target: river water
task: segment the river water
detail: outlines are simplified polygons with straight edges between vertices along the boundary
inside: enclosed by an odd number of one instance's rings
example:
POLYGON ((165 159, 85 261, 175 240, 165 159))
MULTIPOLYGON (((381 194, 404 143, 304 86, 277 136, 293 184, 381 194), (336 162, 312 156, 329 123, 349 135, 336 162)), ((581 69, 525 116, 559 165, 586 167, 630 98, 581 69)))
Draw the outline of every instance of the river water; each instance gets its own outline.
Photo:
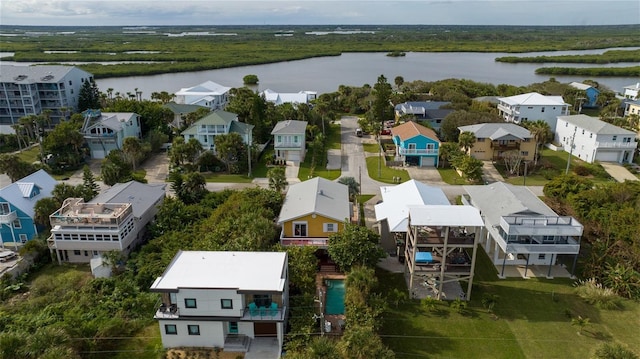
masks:
MULTIPOLYGON (((535 74, 535 69, 543 66, 592 67, 601 66, 592 64, 513 64, 496 62, 495 58, 503 56, 525 56, 591 54, 601 53, 610 49, 598 50, 537 52, 516 54, 448 52, 436 53, 410 52, 404 57, 389 57, 384 53, 345 53, 339 56, 323 57, 294 61, 202 71, 144 76, 99 79, 96 84, 103 93, 109 88, 124 94, 138 88, 142 93, 143 98, 149 98, 152 92, 166 91, 173 94, 181 88, 194 86, 208 80, 230 87, 242 87, 242 77, 249 74, 256 74, 260 80, 257 90, 261 91, 268 88, 278 92, 295 92, 306 90, 323 93, 336 91, 340 85, 361 86, 365 84, 374 85, 379 75, 383 74, 392 85, 396 76, 402 76, 405 81, 423 80, 433 81, 451 78, 461 78, 493 84, 508 84, 521 86, 546 80, 553 76, 535 74)), ((640 81, 639 77, 598 77, 592 79, 616 92, 621 92, 623 87, 640 81)), ((583 81, 585 77, 567 76, 554 76, 560 82, 583 81)), ((621 63, 604 65, 609 67, 636 66, 640 63, 621 63)), ((624 48, 628 50, 639 48, 624 48)))

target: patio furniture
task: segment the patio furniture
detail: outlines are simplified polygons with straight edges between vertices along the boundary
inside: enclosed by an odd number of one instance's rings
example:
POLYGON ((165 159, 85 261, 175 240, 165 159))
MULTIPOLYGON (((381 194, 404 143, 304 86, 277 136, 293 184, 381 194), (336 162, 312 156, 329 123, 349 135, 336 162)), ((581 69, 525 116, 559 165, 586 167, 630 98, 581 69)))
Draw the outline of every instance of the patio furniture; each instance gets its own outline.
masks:
POLYGON ((260 315, 262 316, 266 316, 267 314, 267 308, 263 306, 261 306, 259 307, 260 315))
POLYGON ((270 315, 273 316, 277 316, 278 314, 278 304, 274 302, 272 302, 270 308, 270 315))
POLYGON ((253 302, 252 302, 248 304, 249 311, 251 316, 257 316, 258 314, 258 309, 257 305, 253 302))
POLYGON ((431 252, 417 252, 415 257, 415 261, 416 263, 425 264, 425 263, 428 264, 432 262, 433 261, 433 257, 431 252))

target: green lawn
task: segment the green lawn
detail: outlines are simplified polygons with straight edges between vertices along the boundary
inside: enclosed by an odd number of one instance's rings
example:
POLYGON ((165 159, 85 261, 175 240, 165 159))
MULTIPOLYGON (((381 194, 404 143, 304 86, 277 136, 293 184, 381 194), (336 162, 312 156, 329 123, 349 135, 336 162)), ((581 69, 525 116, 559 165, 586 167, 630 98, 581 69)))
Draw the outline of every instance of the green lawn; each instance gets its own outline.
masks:
POLYGON ((358 203, 364 203, 368 201, 376 195, 368 194, 364 194, 362 195, 358 195, 357 198, 358 203))
POLYGON ((377 143, 363 143, 363 148, 365 152, 372 153, 378 153, 380 148, 377 143))
POLYGON ((310 164, 305 158, 305 162, 300 164, 299 170, 298 177, 301 181, 307 180, 313 177, 320 177, 331 180, 334 180, 340 177, 341 173, 341 169, 329 170, 325 168, 320 168, 316 167, 312 174, 311 171, 310 164))
POLYGON ((21 151, 18 155, 19 158, 24 161, 31 164, 32 163, 39 160, 40 151, 40 147, 38 146, 34 146, 26 150, 21 151))
MULTIPOLYGON (((466 313, 460 314, 450 309, 446 302, 439 303, 435 312, 429 312, 422 308, 417 300, 411 300, 397 308, 392 306, 384 316, 385 320, 381 333, 384 341, 395 353, 398 358, 588 358, 596 346, 605 341, 620 341, 636 352, 640 352, 640 343, 637 339, 637 331, 628 329, 640 326, 640 303, 624 301, 624 310, 618 311, 600 310, 587 304, 574 294, 571 279, 523 279, 517 278, 500 280, 484 251, 480 250, 471 300, 466 313), (582 335, 577 335, 578 328, 572 327, 568 313, 575 317, 579 315, 590 318, 592 324, 586 327, 582 335), (481 299, 485 292, 499 296, 493 315, 482 306, 481 299)), ((387 293, 395 288, 406 291, 403 275, 379 271, 378 275, 381 285, 380 292, 387 293)))
POLYGON ((236 174, 214 173, 201 173, 205 178, 206 182, 221 183, 251 183, 253 179, 247 176, 247 174, 236 174))
POLYGON ((386 183, 393 184, 394 182, 393 177, 400 177, 400 182, 404 182, 411 179, 407 171, 403 169, 400 170, 387 167, 382 159, 382 163, 379 166, 379 157, 377 156, 366 157, 367 169, 369 177, 375 180, 386 183))
POLYGON ((470 183, 464 179, 457 173, 455 169, 451 168, 438 168, 438 172, 439 172, 442 179, 445 183, 452 185, 467 185, 470 183))
POLYGON ((165 348, 163 350, 161 336, 158 323, 153 323, 145 328, 139 333, 135 337, 124 340, 117 350, 121 352, 115 356, 114 359, 128 359, 134 357, 138 359, 159 359, 164 358, 165 348))
POLYGON ((327 148, 330 149, 341 149, 341 126, 338 124, 331 124, 330 127, 330 131, 328 131, 327 136, 327 148))

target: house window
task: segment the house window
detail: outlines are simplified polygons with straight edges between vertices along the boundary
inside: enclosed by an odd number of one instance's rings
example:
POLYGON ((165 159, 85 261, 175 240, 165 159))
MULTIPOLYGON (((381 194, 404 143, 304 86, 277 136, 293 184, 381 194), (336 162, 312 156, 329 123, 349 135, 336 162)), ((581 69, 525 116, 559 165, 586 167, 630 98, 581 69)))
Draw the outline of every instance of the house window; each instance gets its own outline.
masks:
POLYGON ((232 334, 238 334, 238 322, 229 322, 229 333, 232 334))
POLYGON ((337 232, 337 227, 336 223, 324 223, 324 232, 337 232))
POLYGON ((221 308, 224 309, 233 309, 233 301, 230 299, 221 299, 221 308))
POLYGON ((293 223, 294 235, 296 237, 306 237, 307 235, 307 223, 305 222, 295 222, 293 223))
POLYGON ((623 142, 626 143, 630 143, 631 141, 631 137, 625 137, 624 139, 623 137, 623 142))
POLYGON ((583 128, 582 132, 583 136, 585 134, 585 130, 583 128))
POLYGON ((197 308, 196 298, 185 298, 185 308, 197 308))
POLYGON ((282 142, 281 137, 279 134, 277 137, 277 142, 282 142))
POLYGON ((74 250, 74 255, 78 255, 77 256, 81 255, 81 251, 79 250, 74 250))
POLYGON ((541 112, 545 112, 545 107, 542 107, 541 110, 541 112))
POLYGON ((13 228, 16 229, 21 229, 22 227, 21 228, 21 223, 19 219, 15 219, 17 220, 14 220, 13 224, 13 228))
POLYGON ((590 134, 589 138, 593 138, 593 133, 590 133, 590 134))
POLYGON ((538 257, 539 260, 544 260, 546 257, 546 255, 544 254, 539 254, 538 257))
POLYGON ((528 151, 521 151, 521 156, 528 156, 528 151))
POLYGON ((191 335, 200 335, 199 325, 188 325, 188 334, 191 335))
POLYGON ((617 137, 615 134, 612 139, 614 141, 618 140, 617 139, 617 137))
POLYGON ((478 138, 477 137, 476 142, 484 142, 485 140, 485 138, 478 138))
POLYGON ((170 335, 177 335, 177 326, 174 324, 165 324, 165 334, 170 335))
POLYGON ((19 237, 20 241, 22 244, 26 243, 28 239, 26 234, 20 234, 19 237))
POLYGON ((568 123, 569 122, 565 123, 565 127, 568 127, 568 123))
POLYGON ((255 294, 253 297, 254 303, 259 307, 269 307, 271 304, 272 300, 271 295, 265 294, 255 294))
POLYGON ((88 256, 89 254, 89 252, 85 250, 84 252, 84 256, 88 256))
POLYGON ((9 203, 5 203, 0 203, 0 214, 5 215, 5 214, 9 214, 11 212, 10 209, 9 203))
POLYGON ((99 255, 98 254, 98 251, 95 251, 94 249, 93 254, 95 256, 99 255))

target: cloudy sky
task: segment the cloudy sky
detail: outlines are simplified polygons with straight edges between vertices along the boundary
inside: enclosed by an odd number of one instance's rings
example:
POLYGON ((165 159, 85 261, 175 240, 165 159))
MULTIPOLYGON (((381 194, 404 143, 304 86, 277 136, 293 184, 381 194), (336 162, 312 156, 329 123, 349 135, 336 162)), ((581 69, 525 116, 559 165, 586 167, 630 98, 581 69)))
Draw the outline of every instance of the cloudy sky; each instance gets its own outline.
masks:
POLYGON ((347 25, 370 24, 499 25, 585 25, 640 24, 640 0, 424 0, 420 1, 358 0, 264 0, 260 1, 238 0, 66 0, 0 0, 0 24, 5 25, 224 25, 296 25, 343 24, 347 25))

